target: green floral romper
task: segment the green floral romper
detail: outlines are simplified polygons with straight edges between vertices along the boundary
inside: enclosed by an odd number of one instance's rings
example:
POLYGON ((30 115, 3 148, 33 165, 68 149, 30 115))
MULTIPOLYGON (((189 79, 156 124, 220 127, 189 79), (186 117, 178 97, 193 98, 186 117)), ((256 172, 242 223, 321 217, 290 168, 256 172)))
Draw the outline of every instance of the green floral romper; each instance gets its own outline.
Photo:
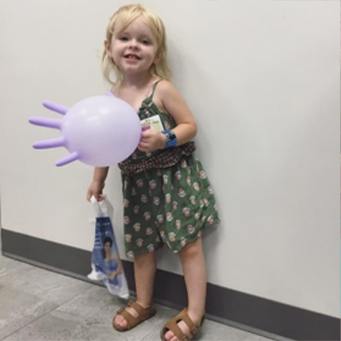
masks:
MULTIPOLYGON (((160 150, 150 153, 144 153, 137 149, 130 157, 120 163, 122 179, 124 214, 124 227, 126 254, 130 258, 146 252, 151 252, 159 248, 165 243, 174 253, 178 253, 184 246, 201 236, 201 230, 207 225, 212 225, 219 222, 214 195, 206 174, 200 161, 193 156, 193 150, 194 142, 170 149, 160 150)), ((158 114, 165 128, 173 129, 176 124, 172 116, 166 112, 160 110, 153 101, 153 97, 157 83, 153 87, 152 94, 143 101, 138 113, 141 120, 158 114)))

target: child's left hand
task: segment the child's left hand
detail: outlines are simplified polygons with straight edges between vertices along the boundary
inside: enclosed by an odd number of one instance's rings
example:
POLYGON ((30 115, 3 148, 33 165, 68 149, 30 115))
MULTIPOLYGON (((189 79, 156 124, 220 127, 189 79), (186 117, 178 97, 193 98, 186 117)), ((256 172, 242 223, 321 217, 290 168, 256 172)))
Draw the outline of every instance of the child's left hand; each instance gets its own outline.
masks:
POLYGON ((138 146, 138 149, 143 152, 149 153, 154 151, 158 149, 163 149, 165 145, 166 140, 166 136, 160 132, 150 127, 148 128, 143 130, 140 142, 138 146))

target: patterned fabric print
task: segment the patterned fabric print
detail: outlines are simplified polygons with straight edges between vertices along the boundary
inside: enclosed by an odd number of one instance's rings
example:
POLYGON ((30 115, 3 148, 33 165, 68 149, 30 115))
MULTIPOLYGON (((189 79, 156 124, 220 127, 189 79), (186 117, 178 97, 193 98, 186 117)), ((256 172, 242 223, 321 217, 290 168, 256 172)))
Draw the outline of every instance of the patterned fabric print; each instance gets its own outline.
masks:
MULTIPOLYGON (((133 154, 119 164, 121 171, 126 174, 132 174, 144 171, 153 168, 166 168, 174 165, 184 156, 189 156, 194 152, 195 148, 194 142, 189 142, 175 148, 169 149, 158 150, 151 153, 145 153, 136 149, 133 154)), ((157 83, 154 83, 152 94, 143 101, 138 113, 140 120, 156 115, 160 116, 164 129, 171 129, 175 127, 176 123, 172 116, 166 112, 160 110, 153 101, 153 97, 157 83)))
POLYGON ((152 169, 142 173, 130 176, 122 174, 124 203, 124 213, 125 243, 127 256, 132 258, 137 255, 155 250, 165 243, 174 253, 178 253, 184 246, 198 238, 201 234, 201 230, 207 225, 212 225, 219 222, 214 195, 200 161, 191 156, 183 159, 175 166, 165 169, 152 169))
POLYGON ((163 245, 158 229, 158 222, 163 223, 163 217, 162 210, 157 210, 164 205, 161 190, 160 182, 162 178, 160 171, 153 169, 138 175, 129 175, 122 173, 124 219, 125 247, 127 256, 131 258, 139 254, 147 252, 151 252, 159 248, 163 245))
POLYGON ((195 146, 194 142, 190 142, 179 146, 176 148, 170 148, 166 150, 161 153, 147 157, 138 162, 127 160, 119 165, 122 173, 129 174, 136 174, 150 169, 157 168, 167 168, 173 166, 181 160, 184 156, 188 156, 192 155, 195 150, 195 146))
POLYGON ((165 216, 165 224, 161 229, 161 236, 163 240, 173 252, 177 253, 186 245, 201 236, 201 230, 207 225, 213 225, 219 223, 220 220, 218 214, 213 190, 210 184, 201 162, 193 157, 185 158, 176 165, 163 173, 163 192, 165 195, 165 204, 164 208, 165 216))
MULTIPOLYGON (((137 255, 147 252, 152 252, 166 243, 168 247, 176 253, 180 251, 186 244, 198 238, 201 234, 201 230, 205 225, 218 223, 219 219, 215 204, 215 199, 206 175, 200 162, 192 156, 194 145, 189 144, 188 150, 190 155, 183 153, 169 166, 168 162, 168 150, 161 150, 150 153, 145 153, 137 150, 127 159, 120 163, 122 179, 124 204, 124 219, 125 243, 127 256, 132 258, 137 255), (158 161, 151 167, 144 169, 139 166, 146 164, 155 157, 158 161)), ((153 97, 157 83, 155 83, 151 95, 144 100, 138 114, 141 120, 154 115, 159 115, 164 127, 170 129, 174 128, 176 123, 171 115, 160 110, 153 101, 153 97)), ((182 151, 183 145, 176 148, 182 151)))
MULTIPOLYGON (((155 115, 159 115, 165 129, 167 128, 170 129, 174 128, 176 124, 172 116, 167 113, 160 110, 153 101, 153 93, 143 101, 138 112, 139 119, 142 120, 155 115)), ((151 153, 147 153, 147 154, 136 149, 132 155, 125 160, 120 163, 123 164, 128 161, 137 163, 151 156, 151 155, 155 155, 163 151, 160 150, 151 153)))

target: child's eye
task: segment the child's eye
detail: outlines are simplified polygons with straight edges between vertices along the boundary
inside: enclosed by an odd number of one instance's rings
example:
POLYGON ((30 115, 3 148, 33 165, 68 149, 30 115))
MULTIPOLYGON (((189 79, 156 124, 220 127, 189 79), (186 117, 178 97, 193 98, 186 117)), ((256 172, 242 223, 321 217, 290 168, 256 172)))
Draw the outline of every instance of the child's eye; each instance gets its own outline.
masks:
POLYGON ((119 40, 124 41, 128 41, 128 37, 126 36, 122 36, 118 38, 119 40))
POLYGON ((151 43, 151 41, 147 39, 143 39, 141 40, 143 44, 148 45, 152 44, 151 43))

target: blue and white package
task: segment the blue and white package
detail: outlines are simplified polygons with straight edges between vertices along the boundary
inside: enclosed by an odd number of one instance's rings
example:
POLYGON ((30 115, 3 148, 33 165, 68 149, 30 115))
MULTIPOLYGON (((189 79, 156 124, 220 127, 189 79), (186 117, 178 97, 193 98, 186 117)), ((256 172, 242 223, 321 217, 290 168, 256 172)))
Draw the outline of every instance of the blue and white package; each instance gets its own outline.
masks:
POLYGON ((125 299, 129 299, 129 291, 121 260, 120 259, 117 244, 112 225, 112 220, 111 218, 113 210, 112 206, 107 198, 106 198, 98 203, 93 196, 90 201, 94 210, 94 218, 92 222, 95 227, 95 236, 94 245, 91 258, 91 264, 92 272, 87 277, 92 280, 97 281, 103 281, 108 290, 111 294, 125 299))

